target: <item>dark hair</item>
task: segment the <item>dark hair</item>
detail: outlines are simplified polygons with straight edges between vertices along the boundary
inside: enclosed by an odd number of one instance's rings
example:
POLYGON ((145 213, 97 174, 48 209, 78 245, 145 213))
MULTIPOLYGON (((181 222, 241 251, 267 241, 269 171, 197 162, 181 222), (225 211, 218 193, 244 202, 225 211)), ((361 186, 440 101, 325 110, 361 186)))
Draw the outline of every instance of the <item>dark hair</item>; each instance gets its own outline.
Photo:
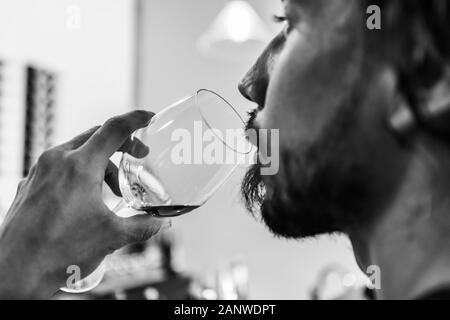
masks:
POLYGON ((374 4, 380 7, 382 15, 382 29, 378 33, 368 32, 369 41, 368 45, 371 50, 380 52, 392 62, 397 71, 400 91, 411 108, 418 125, 432 135, 450 142, 450 125, 439 129, 427 122, 421 114, 421 105, 424 101, 423 93, 432 88, 441 80, 450 63, 450 1, 446 0, 365 0, 366 7, 374 4))

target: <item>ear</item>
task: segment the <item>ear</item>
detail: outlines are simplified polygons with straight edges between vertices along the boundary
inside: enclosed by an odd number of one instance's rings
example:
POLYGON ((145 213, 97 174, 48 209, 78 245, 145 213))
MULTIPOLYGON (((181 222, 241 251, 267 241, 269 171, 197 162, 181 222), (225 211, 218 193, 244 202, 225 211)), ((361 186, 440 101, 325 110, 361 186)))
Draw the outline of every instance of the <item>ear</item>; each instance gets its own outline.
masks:
MULTIPOLYGON (((432 88, 422 95, 423 97, 419 112, 421 118, 424 123, 436 133, 441 134, 444 136, 450 137, 450 71, 449 69, 445 76, 432 88)), ((398 106, 389 118, 390 127, 396 132, 403 135, 418 130, 420 126, 417 122, 417 119, 413 112, 413 108, 408 104, 404 98, 399 98, 398 106)))

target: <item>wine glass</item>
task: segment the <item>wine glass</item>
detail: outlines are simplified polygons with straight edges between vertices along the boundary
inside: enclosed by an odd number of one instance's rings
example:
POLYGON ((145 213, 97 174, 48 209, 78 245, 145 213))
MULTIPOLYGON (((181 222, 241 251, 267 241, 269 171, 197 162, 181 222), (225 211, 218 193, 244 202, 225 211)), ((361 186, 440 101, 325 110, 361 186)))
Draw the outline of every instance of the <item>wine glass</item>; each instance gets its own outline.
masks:
MULTIPOLYGON (((137 139, 150 148, 148 154, 142 158, 135 157, 137 147, 142 144, 130 144, 130 148, 122 157, 119 168, 119 184, 123 198, 114 210, 119 216, 125 209, 128 217, 131 209, 136 214, 149 214, 159 217, 173 217, 188 213, 203 205, 220 187, 234 171, 251 153, 253 149, 245 136, 244 121, 232 105, 218 94, 210 90, 200 89, 193 95, 178 102, 157 113, 146 128, 136 131, 131 140, 137 139)), ((99 284, 104 274, 105 267, 103 262, 95 272, 70 287, 60 289, 66 292, 76 293, 89 291, 99 284)))

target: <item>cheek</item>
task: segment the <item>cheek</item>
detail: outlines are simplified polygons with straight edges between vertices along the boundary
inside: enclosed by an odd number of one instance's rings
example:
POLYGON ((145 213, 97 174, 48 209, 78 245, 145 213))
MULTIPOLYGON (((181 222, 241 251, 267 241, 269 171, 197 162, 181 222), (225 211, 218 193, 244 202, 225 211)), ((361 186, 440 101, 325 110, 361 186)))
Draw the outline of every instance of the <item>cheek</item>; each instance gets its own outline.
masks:
MULTIPOLYGON (((292 139, 294 134, 300 135, 304 136, 307 132, 305 127, 300 125, 300 114, 297 107, 305 104, 303 95, 298 92, 302 85, 301 78, 303 71, 295 60, 292 51, 292 40, 285 45, 285 48, 274 63, 267 91, 265 108, 258 117, 258 122, 262 128, 276 129, 280 129, 280 135, 281 141, 286 141, 292 139)), ((300 34, 293 36, 297 38, 294 42, 301 42, 300 34)))
POLYGON ((358 51, 352 42, 341 42, 335 46, 329 44, 325 47, 316 44, 299 32, 294 32, 290 37, 273 70, 269 84, 266 100, 265 110, 261 113, 258 122, 263 128, 280 128, 280 137, 282 142, 289 145, 301 143, 311 143, 317 139, 348 96, 356 81, 360 66, 353 57, 357 55, 358 51))

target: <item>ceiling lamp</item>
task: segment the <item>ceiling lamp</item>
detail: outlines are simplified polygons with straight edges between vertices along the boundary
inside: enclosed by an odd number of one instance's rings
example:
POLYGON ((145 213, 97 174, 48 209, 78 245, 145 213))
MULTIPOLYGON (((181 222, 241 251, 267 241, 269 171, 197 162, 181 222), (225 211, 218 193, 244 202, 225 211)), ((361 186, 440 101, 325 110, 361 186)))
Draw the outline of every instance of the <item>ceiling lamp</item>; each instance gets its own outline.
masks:
POLYGON ((209 56, 228 58, 239 58, 246 54, 255 54, 255 50, 259 50, 268 42, 272 35, 258 14, 248 2, 240 0, 227 1, 225 6, 198 41, 197 45, 200 52, 209 56))

